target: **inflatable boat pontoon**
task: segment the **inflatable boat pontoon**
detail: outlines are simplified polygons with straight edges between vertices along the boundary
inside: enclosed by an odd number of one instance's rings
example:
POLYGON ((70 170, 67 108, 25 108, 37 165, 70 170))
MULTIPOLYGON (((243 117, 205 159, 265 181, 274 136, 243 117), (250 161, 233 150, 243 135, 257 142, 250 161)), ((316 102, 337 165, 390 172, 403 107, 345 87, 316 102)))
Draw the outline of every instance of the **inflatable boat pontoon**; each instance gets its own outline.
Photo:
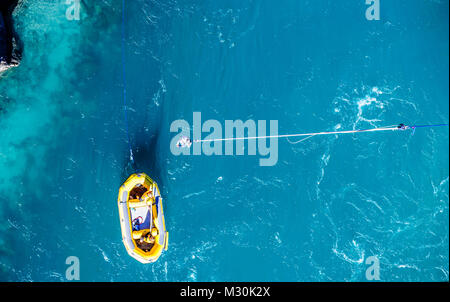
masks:
POLYGON ((168 232, 166 231, 162 204, 162 200, 158 186, 150 177, 143 173, 132 174, 119 189, 118 204, 123 243, 129 255, 142 263, 151 263, 156 261, 161 254, 163 249, 167 251, 168 243, 168 232))

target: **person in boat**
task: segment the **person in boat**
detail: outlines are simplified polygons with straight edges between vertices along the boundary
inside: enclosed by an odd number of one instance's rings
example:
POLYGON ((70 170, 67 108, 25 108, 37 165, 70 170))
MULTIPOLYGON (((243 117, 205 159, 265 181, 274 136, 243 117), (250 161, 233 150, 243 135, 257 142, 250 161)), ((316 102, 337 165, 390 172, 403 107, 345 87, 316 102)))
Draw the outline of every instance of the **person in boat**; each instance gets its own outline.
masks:
POLYGON ((144 243, 144 242, 149 244, 153 244, 155 241, 155 239, 158 234, 158 232, 156 228, 155 227, 151 229, 152 230, 144 234, 140 237, 140 243, 144 243))
POLYGON ((142 201, 147 201, 151 200, 153 205, 153 203, 155 199, 153 195, 153 192, 150 190, 147 191, 143 194, 142 195, 140 199, 142 201))
POLYGON ((404 124, 402 123, 398 125, 397 128, 401 130, 406 130, 408 127, 404 124))
POLYGON ((138 194, 134 192, 130 194, 130 200, 138 199, 138 194))
POLYGON ((183 136, 177 143, 177 147, 180 148, 186 147, 189 148, 192 144, 192 143, 191 139, 185 136, 183 136))
POLYGON ((139 198, 143 196, 142 195, 148 190, 142 185, 137 183, 136 188, 134 188, 130 193, 130 199, 141 199, 139 198))

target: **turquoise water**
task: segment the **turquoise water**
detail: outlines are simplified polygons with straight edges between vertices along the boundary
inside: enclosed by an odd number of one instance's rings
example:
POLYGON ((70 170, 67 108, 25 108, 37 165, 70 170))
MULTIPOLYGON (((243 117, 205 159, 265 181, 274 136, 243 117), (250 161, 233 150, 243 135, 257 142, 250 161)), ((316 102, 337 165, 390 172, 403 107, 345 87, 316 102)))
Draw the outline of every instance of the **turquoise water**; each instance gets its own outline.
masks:
POLYGON ((448 128, 418 129, 414 136, 403 132, 317 137, 296 145, 280 139, 277 165, 270 167, 259 167, 257 156, 174 156, 169 150, 171 122, 182 118, 192 123, 192 112, 201 112, 203 119, 279 120, 279 133, 289 133, 355 129, 404 123, 409 124, 447 123, 449 87, 448 1, 381 1, 381 21, 366 21, 364 1, 208 1, 127 1, 125 13, 127 107, 123 106, 121 42, 122 0, 82 1, 80 20, 67 21, 65 1, 22 1, 15 13, 16 29, 25 43, 22 64, 0 76, 0 281, 65 281, 66 257, 79 257, 81 281, 366 281, 367 257, 379 258, 381 281, 449 281, 449 157, 448 128), (124 109, 128 113, 130 137, 137 169, 147 173, 158 182, 165 201, 166 226, 170 234, 169 248, 155 264, 143 265, 128 256, 122 243, 116 202, 119 185, 134 171, 129 161, 124 109))

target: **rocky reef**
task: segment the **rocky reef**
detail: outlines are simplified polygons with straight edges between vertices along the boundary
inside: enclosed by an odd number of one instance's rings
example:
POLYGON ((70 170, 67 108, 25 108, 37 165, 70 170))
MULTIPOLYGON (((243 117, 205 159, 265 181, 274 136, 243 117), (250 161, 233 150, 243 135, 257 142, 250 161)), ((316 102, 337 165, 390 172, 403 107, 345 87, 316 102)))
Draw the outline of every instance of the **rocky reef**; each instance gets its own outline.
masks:
POLYGON ((22 50, 22 44, 17 34, 14 29, 12 14, 19 2, 19 0, 2 0, 0 3, 0 73, 10 68, 19 64, 21 58, 22 50))

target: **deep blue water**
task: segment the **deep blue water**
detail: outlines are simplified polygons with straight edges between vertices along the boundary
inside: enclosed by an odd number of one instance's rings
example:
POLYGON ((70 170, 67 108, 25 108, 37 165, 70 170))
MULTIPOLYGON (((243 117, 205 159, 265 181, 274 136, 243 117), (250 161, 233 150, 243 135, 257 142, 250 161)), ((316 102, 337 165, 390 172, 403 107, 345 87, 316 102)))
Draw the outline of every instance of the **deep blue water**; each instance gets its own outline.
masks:
POLYGON ((16 28, 25 45, 21 65, 0 75, 0 281, 65 281, 66 257, 79 256, 81 281, 366 281, 367 258, 374 255, 379 259, 381 281, 449 281, 449 157, 448 128, 417 129, 413 137, 410 132, 376 133, 312 138, 296 145, 280 138, 277 165, 269 167, 259 167, 259 156, 174 156, 170 151, 170 124, 178 118, 192 122, 193 111, 201 112, 203 120, 278 120, 280 134, 368 128, 402 123, 411 124, 448 123, 449 74, 448 1, 403 0, 393 1, 381 0, 381 21, 367 21, 365 1, 287 1, 125 1, 125 70, 127 106, 123 105, 123 69, 121 52, 122 0, 83 1, 80 20, 67 21, 65 1, 23 1, 15 13, 16 28), (134 169, 130 166, 124 109, 128 113, 130 138, 137 168, 157 180, 164 198, 166 226, 170 234, 169 248, 155 264, 143 265, 128 256, 121 240, 117 203, 118 188, 134 169))

